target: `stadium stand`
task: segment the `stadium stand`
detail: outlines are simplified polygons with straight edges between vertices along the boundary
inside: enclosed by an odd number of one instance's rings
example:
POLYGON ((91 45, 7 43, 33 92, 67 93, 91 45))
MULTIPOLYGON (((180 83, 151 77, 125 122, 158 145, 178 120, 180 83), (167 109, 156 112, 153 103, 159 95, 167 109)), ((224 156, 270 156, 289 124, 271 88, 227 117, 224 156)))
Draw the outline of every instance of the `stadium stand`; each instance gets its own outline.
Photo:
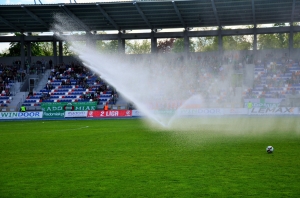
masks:
POLYGON ((291 60, 280 59, 276 61, 267 61, 263 62, 259 61, 255 64, 254 75, 254 80, 253 87, 245 90, 244 94, 244 98, 248 99, 253 98, 279 98, 283 101, 290 95, 295 95, 300 94, 300 69, 299 62, 291 60))
POLYGON ((14 84, 15 80, 20 81, 23 74, 18 68, 17 66, 11 66, 5 65, 1 63, 0 66, 0 106, 3 107, 7 107, 9 103, 10 103, 12 99, 11 88, 14 84))
POLYGON ((34 93, 30 92, 27 97, 23 103, 24 106, 39 106, 45 102, 83 102, 96 101, 100 104, 106 104, 104 103, 115 104, 117 97, 115 90, 109 88, 109 86, 97 76, 81 65, 72 63, 71 65, 63 65, 56 66, 52 69, 47 82, 44 88, 34 93))

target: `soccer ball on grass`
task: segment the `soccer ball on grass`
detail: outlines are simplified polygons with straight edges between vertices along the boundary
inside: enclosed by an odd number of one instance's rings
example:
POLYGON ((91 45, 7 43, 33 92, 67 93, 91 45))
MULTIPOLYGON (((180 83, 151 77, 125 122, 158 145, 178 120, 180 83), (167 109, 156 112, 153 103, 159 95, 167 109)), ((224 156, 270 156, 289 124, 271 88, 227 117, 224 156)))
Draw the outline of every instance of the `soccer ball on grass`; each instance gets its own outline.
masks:
POLYGON ((266 149, 267 153, 270 153, 268 154, 273 153, 274 149, 273 146, 268 146, 266 149))

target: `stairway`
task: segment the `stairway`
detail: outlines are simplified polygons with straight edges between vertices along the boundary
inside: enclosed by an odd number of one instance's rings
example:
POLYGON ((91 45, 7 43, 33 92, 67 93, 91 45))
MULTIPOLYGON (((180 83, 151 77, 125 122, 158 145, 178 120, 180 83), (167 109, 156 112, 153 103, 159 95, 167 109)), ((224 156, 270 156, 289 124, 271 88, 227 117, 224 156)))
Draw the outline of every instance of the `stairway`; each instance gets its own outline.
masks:
POLYGON ((43 75, 42 79, 41 77, 40 80, 38 82, 37 86, 35 86, 35 89, 34 87, 33 92, 40 92, 40 90, 44 88, 48 81, 48 78, 51 72, 51 71, 49 68, 48 71, 47 69, 43 75))
POLYGON ((248 88, 252 88, 254 80, 254 67, 256 67, 252 64, 247 64, 244 69, 244 86, 248 88))
POLYGON ((12 98, 7 108, 11 111, 19 111, 19 109, 22 103, 25 99, 27 94, 29 93, 25 92, 21 92, 19 91, 20 89, 21 83, 19 82, 15 82, 13 88, 12 87, 13 92, 12 94, 12 98))
MULTIPOLYGON (((11 100, 9 104, 8 105, 7 109, 9 109, 9 111, 19 111, 21 105, 26 98, 28 94, 28 92, 22 92, 20 91, 21 83, 19 82, 15 82, 14 84, 13 91, 13 95, 11 100)), ((46 84, 51 71, 50 70, 46 70, 44 74, 39 80, 37 85, 34 89, 34 92, 39 92, 39 90, 43 89, 43 88, 46 84)))

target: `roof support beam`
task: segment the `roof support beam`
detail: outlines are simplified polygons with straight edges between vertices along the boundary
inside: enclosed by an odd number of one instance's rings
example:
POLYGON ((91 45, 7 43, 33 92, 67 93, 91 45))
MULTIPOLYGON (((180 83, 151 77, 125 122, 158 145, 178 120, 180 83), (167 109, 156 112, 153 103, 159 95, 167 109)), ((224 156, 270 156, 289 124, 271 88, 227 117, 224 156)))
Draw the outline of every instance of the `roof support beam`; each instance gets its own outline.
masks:
POLYGON ((71 12, 67 7, 63 5, 59 5, 60 8, 68 15, 80 26, 87 32, 90 32, 91 31, 89 27, 85 25, 82 21, 71 12))
POLYGON ((289 25, 293 25, 294 20, 295 6, 295 0, 293 0, 292 7, 291 21, 291 24, 289 25))
POLYGON ((140 8, 136 2, 133 2, 134 7, 135 6, 139 13, 142 17, 150 29, 152 30, 154 28, 152 26, 146 17, 143 12, 140 8))
POLYGON ((186 25, 184 21, 178 8, 175 2, 176 1, 172 1, 172 3, 177 14, 177 15, 181 22, 184 28, 186 28, 186 25))
POLYGON ((6 24, 7 25, 14 29, 15 31, 20 32, 21 32, 21 29, 20 29, 11 23, 1 16, 0 15, 0 20, 6 24))
POLYGON ((214 0, 211 0, 213 10, 217 23, 218 26, 220 27, 221 26, 218 15, 214 0))
POLYGON ((99 4, 96 4, 97 7, 104 16, 116 29, 116 30, 120 30, 119 26, 114 22, 114 21, 106 12, 99 4))
MULTIPOLYGON (((147 33, 125 34, 98 34, 93 36, 93 40, 118 40, 120 35, 120 39, 144 39, 155 38, 184 38, 184 32, 158 32, 160 33, 155 33, 151 36, 152 33, 147 33)), ((218 30, 196 31, 186 31, 188 37, 199 37, 214 36, 218 36, 220 30, 222 36, 245 35, 249 35, 254 34, 255 28, 249 29, 236 29, 218 30)), ((290 33, 290 27, 273 27, 271 28, 256 28, 257 34, 263 34, 284 33, 290 33)), ((54 36, 56 40, 61 40, 54 35, 52 36, 26 36, 24 39, 25 42, 49 42, 53 41, 54 36)), ((20 37, 12 36, 0 36, 0 42, 20 42, 20 37)), ((86 35, 69 35, 68 37, 72 38, 72 40, 81 41, 86 41, 86 35)), ((293 32, 300 32, 300 26, 293 26, 293 32)))
POLYGON ((37 16, 29 10, 23 5, 21 5, 21 8, 27 12, 27 14, 28 14, 34 19, 40 23, 47 28, 49 28, 49 26, 37 16))
POLYGON ((255 8, 254 0, 252 0, 252 8, 253 22, 255 28, 257 26, 256 21, 255 8))

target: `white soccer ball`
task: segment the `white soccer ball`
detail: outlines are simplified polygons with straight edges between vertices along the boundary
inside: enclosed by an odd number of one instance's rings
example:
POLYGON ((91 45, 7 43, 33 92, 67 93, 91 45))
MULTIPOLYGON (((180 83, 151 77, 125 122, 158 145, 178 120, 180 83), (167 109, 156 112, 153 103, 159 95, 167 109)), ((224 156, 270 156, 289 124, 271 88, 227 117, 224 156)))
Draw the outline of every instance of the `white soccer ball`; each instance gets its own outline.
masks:
POLYGON ((273 146, 268 146, 266 149, 267 153, 273 153, 274 149, 273 146))

